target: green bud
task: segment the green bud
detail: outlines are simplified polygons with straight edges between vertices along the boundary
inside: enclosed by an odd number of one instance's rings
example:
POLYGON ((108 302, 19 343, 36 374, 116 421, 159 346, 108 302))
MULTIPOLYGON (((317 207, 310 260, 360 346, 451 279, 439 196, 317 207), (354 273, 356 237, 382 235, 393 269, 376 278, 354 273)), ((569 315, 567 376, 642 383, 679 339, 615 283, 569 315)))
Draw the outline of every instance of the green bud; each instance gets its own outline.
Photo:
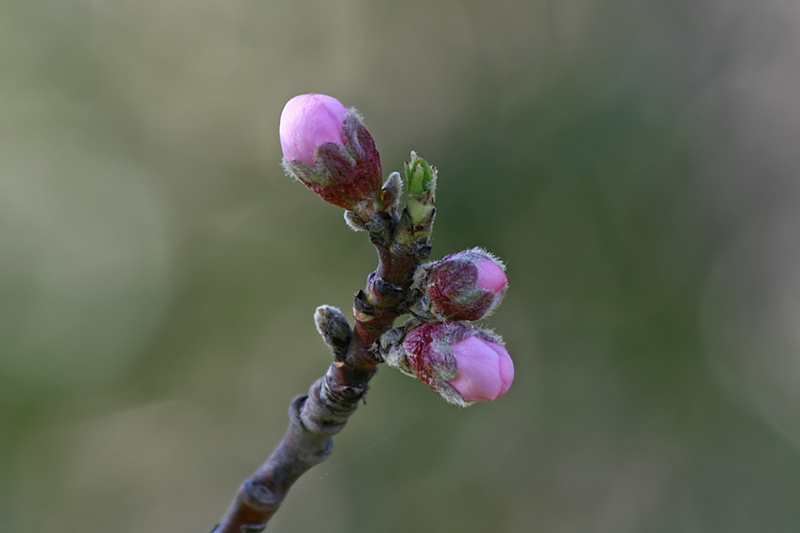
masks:
POLYGON ((432 184, 433 178, 433 171, 430 165, 423 159, 419 158, 415 152, 411 152, 411 162, 404 162, 406 179, 408 184, 408 195, 418 195, 431 190, 435 183, 432 184))
POLYGON ((408 192, 405 211, 403 215, 405 228, 404 235, 400 236, 400 242, 415 242, 421 239, 429 238, 435 217, 435 195, 437 176, 436 168, 430 165, 423 159, 418 157, 415 152, 411 152, 411 160, 405 163, 405 172, 408 185, 408 192))

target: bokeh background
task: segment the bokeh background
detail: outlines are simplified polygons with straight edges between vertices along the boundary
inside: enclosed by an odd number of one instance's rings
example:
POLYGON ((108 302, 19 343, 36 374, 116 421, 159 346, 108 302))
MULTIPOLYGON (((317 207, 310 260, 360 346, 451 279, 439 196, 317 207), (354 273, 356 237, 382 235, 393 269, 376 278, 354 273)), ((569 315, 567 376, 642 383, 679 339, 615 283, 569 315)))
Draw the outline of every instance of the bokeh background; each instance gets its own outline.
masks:
POLYGON ((503 399, 462 410, 446 405, 426 386, 385 367, 374 380, 369 399, 337 439, 334 456, 301 479, 270 526, 273 531, 573 533, 700 532, 797 532, 800 526, 800 4, 795 0, 494 0, 293 2, 285 0, 4 0, 0 5, 0 530, 6 532, 207 532, 224 513, 239 484, 264 460, 285 432, 288 403, 326 370, 330 356, 313 328, 313 309, 327 303, 346 309, 376 263, 368 241, 345 227, 339 212, 281 173, 277 123, 284 102, 298 93, 326 92, 361 110, 381 152, 386 172, 399 169, 412 148, 439 167, 440 178, 434 257, 481 245, 508 261, 511 288, 505 303, 488 323, 504 336, 516 364, 516 383, 503 399))

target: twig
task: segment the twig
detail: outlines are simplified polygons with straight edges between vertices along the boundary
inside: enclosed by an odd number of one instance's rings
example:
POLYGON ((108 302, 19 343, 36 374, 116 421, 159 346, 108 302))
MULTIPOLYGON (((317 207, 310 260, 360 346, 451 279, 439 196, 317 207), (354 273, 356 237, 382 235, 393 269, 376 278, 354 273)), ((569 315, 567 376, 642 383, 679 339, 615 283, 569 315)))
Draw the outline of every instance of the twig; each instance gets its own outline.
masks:
POLYGON ((211 533, 252 533, 263 531, 296 480, 310 468, 326 459, 332 453, 332 437, 342 429, 366 394, 369 382, 376 372, 379 361, 372 352, 377 339, 392 327, 395 319, 405 312, 405 297, 417 265, 430 255, 429 232, 416 239, 405 230, 393 208, 388 212, 379 212, 366 226, 379 257, 378 268, 369 276, 365 289, 357 292, 354 301, 355 327, 345 351, 334 346, 334 361, 325 375, 312 385, 307 395, 296 397, 290 405, 290 424, 285 436, 268 460, 241 486, 223 520, 211 533))

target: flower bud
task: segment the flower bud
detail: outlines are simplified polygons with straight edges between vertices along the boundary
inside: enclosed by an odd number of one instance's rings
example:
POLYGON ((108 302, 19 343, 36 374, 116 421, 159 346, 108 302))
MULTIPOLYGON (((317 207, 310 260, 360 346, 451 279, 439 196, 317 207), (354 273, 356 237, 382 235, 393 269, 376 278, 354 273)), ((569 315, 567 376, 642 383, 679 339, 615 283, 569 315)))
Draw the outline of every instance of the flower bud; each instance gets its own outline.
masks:
POLYGON ((422 296, 410 308, 411 313, 423 320, 461 320, 474 321, 491 314, 501 302, 507 289, 507 279, 504 272, 505 268, 501 261, 479 247, 446 256, 441 260, 421 266, 415 274, 415 286, 422 292, 422 296))
POLYGON ((382 173, 380 159, 373 140, 355 109, 347 109, 335 98, 319 94, 298 95, 287 102, 281 114, 279 131, 283 156, 283 165, 287 173, 303 183, 328 202, 345 209, 357 211, 362 219, 369 220, 374 212, 382 182, 382 173))
POLYGON ((434 322, 424 324, 408 332, 401 343, 389 349, 385 359, 388 364, 426 383, 449 402, 466 407, 472 403, 496 399, 508 392, 514 377, 514 365, 499 336, 491 332, 463 322, 434 322))

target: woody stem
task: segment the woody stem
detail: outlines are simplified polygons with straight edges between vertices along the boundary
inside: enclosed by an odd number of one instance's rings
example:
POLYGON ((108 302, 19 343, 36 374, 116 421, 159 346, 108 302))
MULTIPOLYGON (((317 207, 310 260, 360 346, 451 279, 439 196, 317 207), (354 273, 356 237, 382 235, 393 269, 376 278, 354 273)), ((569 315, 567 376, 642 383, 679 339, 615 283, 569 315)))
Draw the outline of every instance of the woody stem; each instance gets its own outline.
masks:
POLYGON ((379 361, 371 352, 379 336, 391 328, 396 318, 403 313, 404 297, 412 282, 414 270, 419 262, 428 256, 430 249, 428 241, 406 245, 396 244, 394 237, 398 224, 398 216, 379 212, 367 226, 378 253, 378 267, 369 277, 365 288, 356 293, 354 303, 355 327, 343 359, 333 363, 324 376, 312 384, 307 395, 295 397, 290 406, 290 423, 284 438, 266 462, 248 479, 241 485, 228 511, 212 533, 253 533, 265 530, 267 523, 277 511, 291 487, 300 476, 315 465, 325 460, 332 453, 332 437, 341 431, 366 394, 370 380, 375 375, 379 361))

